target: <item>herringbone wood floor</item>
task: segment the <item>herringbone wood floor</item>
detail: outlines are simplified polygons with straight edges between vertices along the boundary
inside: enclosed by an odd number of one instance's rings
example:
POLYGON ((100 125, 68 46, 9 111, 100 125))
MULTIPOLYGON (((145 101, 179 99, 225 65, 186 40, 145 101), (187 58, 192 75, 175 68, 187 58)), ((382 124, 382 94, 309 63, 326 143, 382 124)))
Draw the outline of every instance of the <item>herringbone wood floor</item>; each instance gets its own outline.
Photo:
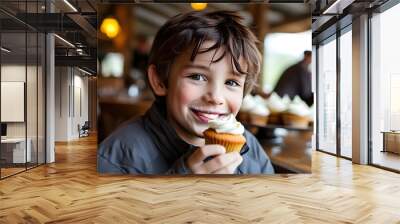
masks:
POLYGON ((67 144, 56 144, 56 163, 40 167, 4 180, 0 181, 0 223, 172 223, 374 223, 400 223, 400 175, 368 166, 353 165, 351 162, 318 152, 313 152, 313 174, 299 175, 225 177, 164 177, 160 178, 148 177, 114 176, 99 176, 96 172, 96 139, 92 137, 67 144))

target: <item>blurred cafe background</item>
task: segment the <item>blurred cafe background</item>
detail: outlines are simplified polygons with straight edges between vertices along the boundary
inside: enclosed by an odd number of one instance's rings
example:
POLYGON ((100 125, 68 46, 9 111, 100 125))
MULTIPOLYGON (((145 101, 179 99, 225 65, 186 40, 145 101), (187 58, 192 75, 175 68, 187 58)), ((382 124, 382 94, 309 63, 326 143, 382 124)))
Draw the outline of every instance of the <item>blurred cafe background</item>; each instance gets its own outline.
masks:
MULTIPOLYGON (((145 80, 148 56, 154 36, 160 27, 170 18, 178 14, 196 10, 230 10, 239 12, 244 19, 244 23, 251 28, 260 41, 259 48, 263 55, 263 64, 258 88, 245 98, 238 118, 247 128, 253 132, 262 144, 279 172, 298 173, 306 173, 311 171, 311 149, 314 113, 313 104, 306 104, 300 95, 293 94, 275 93, 274 90, 282 75, 291 65, 298 65, 290 70, 294 76, 308 76, 301 81, 306 82, 313 102, 310 63, 306 64, 299 70, 298 66, 303 59, 305 52, 309 51, 311 58, 311 9, 309 4, 298 3, 282 4, 271 4, 175 3, 164 4, 156 3, 146 3, 133 5, 115 4, 98 4, 98 60, 99 60, 97 85, 98 101, 98 139, 99 143, 124 122, 144 114, 153 102, 154 97, 145 80)), ((301 82, 300 78, 291 82, 301 82)))

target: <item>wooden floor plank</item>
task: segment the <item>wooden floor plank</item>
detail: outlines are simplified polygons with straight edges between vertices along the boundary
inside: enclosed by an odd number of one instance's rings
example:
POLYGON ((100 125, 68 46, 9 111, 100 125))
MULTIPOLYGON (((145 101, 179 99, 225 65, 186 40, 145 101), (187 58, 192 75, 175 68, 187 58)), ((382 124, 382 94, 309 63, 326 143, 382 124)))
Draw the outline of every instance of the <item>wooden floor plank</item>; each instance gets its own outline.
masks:
POLYGON ((100 175, 96 173, 96 138, 92 136, 68 143, 56 144, 56 163, 42 166, 0 181, 0 223, 211 223, 400 223, 400 175, 373 167, 353 164, 349 161, 341 159, 319 152, 313 152, 312 174, 261 176, 190 177, 141 177, 100 175))

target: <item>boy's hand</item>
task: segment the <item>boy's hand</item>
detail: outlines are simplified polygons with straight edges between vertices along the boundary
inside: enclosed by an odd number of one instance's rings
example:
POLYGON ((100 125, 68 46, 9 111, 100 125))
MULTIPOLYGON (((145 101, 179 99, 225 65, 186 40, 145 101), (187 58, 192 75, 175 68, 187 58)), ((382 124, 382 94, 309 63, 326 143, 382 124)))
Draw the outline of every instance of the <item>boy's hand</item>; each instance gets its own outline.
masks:
POLYGON ((225 148, 220 145, 204 145, 206 146, 200 147, 191 154, 187 160, 187 164, 188 166, 194 174, 233 174, 235 170, 241 163, 243 159, 238 152, 225 153, 225 148), (205 162, 204 160, 212 155, 213 158, 205 162))

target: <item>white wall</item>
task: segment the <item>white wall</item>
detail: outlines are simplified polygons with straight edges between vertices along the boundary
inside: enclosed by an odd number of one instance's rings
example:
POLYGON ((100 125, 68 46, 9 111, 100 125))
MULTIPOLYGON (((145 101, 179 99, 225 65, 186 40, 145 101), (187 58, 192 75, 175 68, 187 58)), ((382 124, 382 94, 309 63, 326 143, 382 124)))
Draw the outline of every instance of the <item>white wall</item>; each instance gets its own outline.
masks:
POLYGON ((55 139, 57 141, 67 141, 79 138, 78 128, 78 124, 83 125, 88 119, 88 78, 76 68, 68 67, 56 67, 56 80, 55 109, 56 128, 55 139), (80 112, 80 105, 82 111, 80 112))
POLYGON ((55 141, 67 141, 68 139, 69 126, 68 121, 69 113, 68 109, 69 109, 69 101, 70 99, 68 95, 69 91, 70 78, 69 71, 70 69, 66 67, 56 67, 55 70, 55 141))

